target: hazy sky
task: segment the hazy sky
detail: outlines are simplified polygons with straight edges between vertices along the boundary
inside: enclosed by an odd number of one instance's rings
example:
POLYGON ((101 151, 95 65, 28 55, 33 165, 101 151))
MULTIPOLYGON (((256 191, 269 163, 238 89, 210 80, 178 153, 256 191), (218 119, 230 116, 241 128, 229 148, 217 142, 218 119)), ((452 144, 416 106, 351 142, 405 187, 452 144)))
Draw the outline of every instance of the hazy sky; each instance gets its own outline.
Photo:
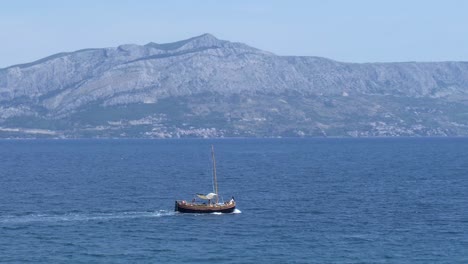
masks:
POLYGON ((219 38, 243 43, 281 55, 297 55, 320 56, 348 62, 428 61, 443 61, 447 60, 468 61, 468 1, 443 0, 437 1, 425 0, 342 0, 302 1, 286 0, 282 1, 228 0, 157 1, 153 0, 114 1, 88 1, 16 0, 0 2, 0 67, 33 61, 55 53, 86 48, 109 47, 127 43, 145 44, 151 41, 161 43, 176 41, 209 32, 219 38))

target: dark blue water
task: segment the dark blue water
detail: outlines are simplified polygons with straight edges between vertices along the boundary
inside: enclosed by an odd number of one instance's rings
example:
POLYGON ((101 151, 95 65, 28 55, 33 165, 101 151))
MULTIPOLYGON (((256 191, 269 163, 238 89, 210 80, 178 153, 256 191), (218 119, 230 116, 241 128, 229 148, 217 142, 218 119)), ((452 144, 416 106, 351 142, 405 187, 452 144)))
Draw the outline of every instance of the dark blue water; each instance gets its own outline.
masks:
POLYGON ((468 139, 324 139, 148 140, 0 141, 0 261, 12 262, 111 263, 362 263, 468 263, 468 139), (210 146, 215 143, 220 191, 226 200, 235 195, 240 213, 220 215, 183 215, 172 212, 175 199, 191 199, 194 192, 211 192, 210 146))

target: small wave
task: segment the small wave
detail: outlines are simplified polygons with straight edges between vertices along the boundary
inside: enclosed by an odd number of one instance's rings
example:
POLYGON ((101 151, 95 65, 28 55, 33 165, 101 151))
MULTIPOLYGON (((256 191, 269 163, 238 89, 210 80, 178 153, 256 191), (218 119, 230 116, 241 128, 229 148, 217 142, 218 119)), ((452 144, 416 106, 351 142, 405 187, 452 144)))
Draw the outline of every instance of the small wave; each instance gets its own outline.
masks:
MULTIPOLYGON (((228 214, 240 214, 241 212, 240 210, 236 209, 231 213, 228 214)), ((209 213, 212 215, 222 215, 226 213, 218 212, 209 213)))
POLYGON ((103 221, 117 219, 146 218, 144 217, 159 217, 175 215, 173 211, 159 210, 160 211, 146 212, 125 212, 103 213, 94 213, 88 214, 78 213, 56 214, 32 214, 21 216, 0 216, 0 223, 22 223, 45 222, 55 222, 78 221, 103 221))

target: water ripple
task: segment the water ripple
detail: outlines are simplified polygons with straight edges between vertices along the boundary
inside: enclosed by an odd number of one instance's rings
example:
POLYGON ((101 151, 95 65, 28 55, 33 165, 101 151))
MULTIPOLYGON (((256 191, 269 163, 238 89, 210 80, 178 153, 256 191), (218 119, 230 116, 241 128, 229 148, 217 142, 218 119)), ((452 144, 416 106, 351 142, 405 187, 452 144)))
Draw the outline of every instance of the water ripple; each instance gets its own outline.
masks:
POLYGON ((145 218, 171 216, 175 214, 173 211, 159 210, 160 211, 137 212, 122 212, 92 213, 88 214, 78 213, 52 214, 33 214, 18 216, 12 215, 0 216, 0 223, 4 224, 13 223, 23 223, 46 222, 52 222, 75 221, 100 221, 120 219, 145 218))

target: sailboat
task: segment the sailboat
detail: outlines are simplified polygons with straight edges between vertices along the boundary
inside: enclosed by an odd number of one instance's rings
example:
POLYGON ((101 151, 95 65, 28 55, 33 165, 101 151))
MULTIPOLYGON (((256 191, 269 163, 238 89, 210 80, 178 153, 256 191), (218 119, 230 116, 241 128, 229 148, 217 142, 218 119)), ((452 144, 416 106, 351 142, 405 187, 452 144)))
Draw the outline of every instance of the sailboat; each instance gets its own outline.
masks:
POLYGON ((197 194, 197 197, 207 202, 197 203, 194 198, 191 203, 184 200, 179 200, 175 201, 175 211, 182 213, 232 213, 236 207, 236 203, 233 196, 228 202, 220 203, 219 201, 218 186, 217 181, 216 168, 216 164, 213 144, 211 147, 212 164, 213 168, 213 174, 214 192, 206 194, 197 194))

